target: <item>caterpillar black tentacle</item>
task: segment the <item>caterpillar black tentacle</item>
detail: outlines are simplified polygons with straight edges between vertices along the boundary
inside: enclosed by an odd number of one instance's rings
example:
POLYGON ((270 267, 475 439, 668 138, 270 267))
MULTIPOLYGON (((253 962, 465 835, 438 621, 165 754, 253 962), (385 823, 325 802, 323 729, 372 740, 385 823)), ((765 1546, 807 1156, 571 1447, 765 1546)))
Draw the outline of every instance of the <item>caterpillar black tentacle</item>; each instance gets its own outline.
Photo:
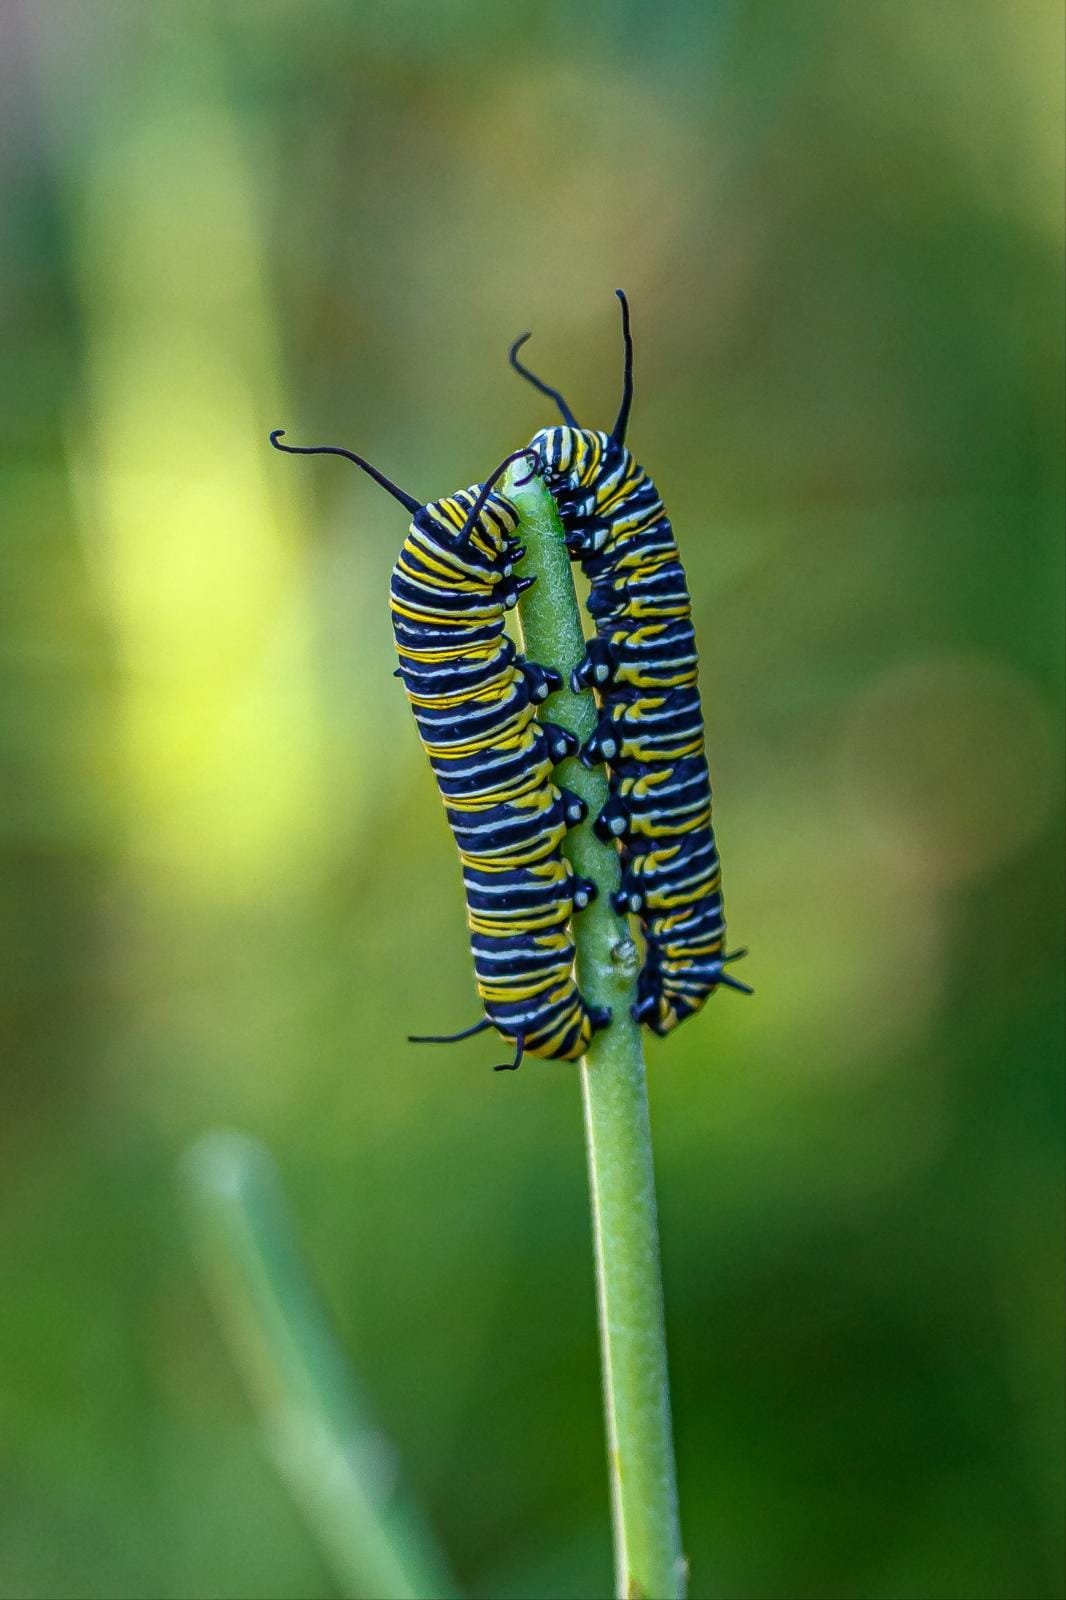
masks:
POLYGON ((421 1043, 448 1044, 461 1041, 481 1033, 493 1025, 488 1018, 483 1018, 477 1023, 465 1029, 453 1034, 441 1036, 437 1035, 427 1036, 411 1035, 407 1036, 409 1043, 421 1043))
POLYGON ((509 362, 515 370, 541 392, 555 401, 565 424, 576 429, 578 425, 574 416, 562 395, 556 390, 549 387, 517 359, 517 353, 532 335, 529 331, 518 337, 509 349, 509 362))
POLYGON ((350 460, 361 468, 411 513, 418 511, 420 503, 412 496, 401 490, 383 474, 364 459, 348 449, 337 446, 296 446, 278 443, 287 431, 279 428, 272 431, 269 436, 271 445, 280 451, 287 453, 308 455, 321 454, 334 454, 350 460))
POLYGON ((571 888, 572 900, 575 911, 584 909, 596 899, 599 891, 597 885, 590 880, 574 875, 571 888))
POLYGON ((515 1041, 515 1054, 512 1061, 495 1065, 493 1070, 497 1072, 518 1070, 521 1065, 525 1052, 525 1041, 523 1035, 518 1035, 515 1041))
POLYGON ((584 765, 607 762, 611 797, 593 824, 599 838, 619 841, 623 868, 622 885, 612 898, 616 910, 640 916, 647 947, 633 1015, 662 1035, 700 1008, 719 985, 747 990, 726 972, 725 937, 720 867, 711 820, 711 794, 697 677, 697 656, 687 585, 670 524, 654 483, 624 444, 633 394, 633 347, 627 298, 619 289, 626 365, 619 410, 611 433, 580 428, 561 396, 517 361, 513 346, 510 364, 559 406, 564 425, 542 429, 532 438, 561 517, 568 550, 590 582, 588 608, 597 632, 570 678, 575 692, 592 687, 602 710, 598 725, 579 753, 584 765))

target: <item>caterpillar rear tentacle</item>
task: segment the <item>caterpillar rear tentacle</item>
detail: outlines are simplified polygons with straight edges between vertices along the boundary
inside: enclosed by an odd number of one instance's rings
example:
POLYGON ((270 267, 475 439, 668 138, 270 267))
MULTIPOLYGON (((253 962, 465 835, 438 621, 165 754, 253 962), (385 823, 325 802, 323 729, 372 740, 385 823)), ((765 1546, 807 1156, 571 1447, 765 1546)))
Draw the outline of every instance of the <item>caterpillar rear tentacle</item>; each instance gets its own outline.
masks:
POLYGON ((421 1036, 411 1035, 407 1036, 409 1043, 424 1043, 447 1044, 461 1041, 481 1033, 490 1027, 491 1023, 486 1017, 474 1025, 451 1035, 441 1036, 421 1036))
POLYGON ((495 1065, 493 1070, 497 1072, 518 1070, 521 1065, 524 1054, 524 1040, 522 1035, 518 1035, 515 1042, 515 1054, 512 1061, 495 1065))

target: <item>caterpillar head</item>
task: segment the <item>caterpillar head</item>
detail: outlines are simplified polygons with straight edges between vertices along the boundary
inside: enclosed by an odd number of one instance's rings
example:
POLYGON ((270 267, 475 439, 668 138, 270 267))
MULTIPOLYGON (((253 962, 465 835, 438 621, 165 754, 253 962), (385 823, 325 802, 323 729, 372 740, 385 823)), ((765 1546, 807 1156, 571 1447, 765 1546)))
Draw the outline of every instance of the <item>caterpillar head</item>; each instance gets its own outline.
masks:
POLYGON ((492 564, 502 561, 513 546, 518 514, 511 502, 498 492, 482 493, 484 485, 476 484, 422 507, 415 517, 415 523, 456 548, 483 558, 492 564))
POLYGON ((623 466, 629 456, 628 449, 623 442, 604 432, 565 426, 543 428, 531 439, 531 447, 537 451, 547 480, 554 492, 562 488, 573 493, 594 484, 615 468, 623 466))
POLYGON ((503 583, 502 601, 507 609, 516 605, 519 594, 534 580, 513 578, 514 565, 521 553, 515 538, 520 516, 510 501, 493 489, 511 463, 525 459, 530 463, 530 473, 516 481, 521 484, 541 468, 536 454, 528 447, 506 457, 483 485, 476 485, 421 508, 415 515, 414 526, 427 533, 454 556, 468 576, 472 569, 483 578, 489 588, 503 583))

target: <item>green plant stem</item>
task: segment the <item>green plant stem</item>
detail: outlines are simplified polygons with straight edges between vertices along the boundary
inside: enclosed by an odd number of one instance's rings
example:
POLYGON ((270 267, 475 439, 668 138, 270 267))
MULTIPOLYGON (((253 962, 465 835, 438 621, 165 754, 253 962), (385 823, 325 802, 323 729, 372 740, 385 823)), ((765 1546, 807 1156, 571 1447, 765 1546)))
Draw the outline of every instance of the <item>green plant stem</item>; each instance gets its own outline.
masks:
MULTIPOLYGON (((626 921, 613 911, 609 897, 620 881, 618 850, 596 838, 591 824, 608 796, 602 767, 589 772, 572 758, 559 766, 557 781, 581 795, 589 807, 588 820, 568 834, 565 849, 576 870, 598 886, 598 899, 575 919, 577 981, 587 1001, 612 1008, 613 1022, 595 1036, 581 1067, 588 1154, 618 1596, 628 1600, 679 1600, 685 1593, 686 1567, 681 1547, 668 1382, 653 1162, 641 1030, 630 1017, 640 959, 626 921)), ((516 485, 528 468, 519 462, 505 480, 504 492, 521 514, 517 535, 527 552, 516 571, 538 579, 520 600, 519 614, 525 650, 531 659, 560 671, 565 683, 586 648, 571 567, 554 501, 540 477, 516 485)), ((598 716, 592 693, 574 695, 566 687, 546 701, 543 716, 587 739, 598 716)))
POLYGON ((202 1136, 187 1153, 183 1168, 194 1238, 209 1290, 236 1363, 256 1405, 270 1455, 316 1537, 345 1595, 383 1600, 448 1600, 457 1590, 421 1516, 404 1493, 392 1448, 371 1423, 358 1385, 311 1282, 292 1229, 274 1161, 262 1143, 242 1134, 217 1131, 202 1136))

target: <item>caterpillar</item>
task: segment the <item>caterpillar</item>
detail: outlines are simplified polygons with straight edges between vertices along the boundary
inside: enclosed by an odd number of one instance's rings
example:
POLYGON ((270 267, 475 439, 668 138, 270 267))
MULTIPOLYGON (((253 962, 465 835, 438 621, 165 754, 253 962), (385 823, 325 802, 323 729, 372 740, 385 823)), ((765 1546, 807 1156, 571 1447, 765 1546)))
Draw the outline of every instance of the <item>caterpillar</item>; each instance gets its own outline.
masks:
POLYGON ((411 525, 391 576, 390 608, 401 677, 459 849, 476 983, 486 1016, 472 1027, 450 1036, 411 1036, 413 1042, 451 1043, 493 1027, 514 1046, 514 1057, 494 1070, 518 1069, 525 1054, 572 1061, 584 1053, 594 1032, 611 1020, 608 1009, 586 1005, 575 984, 571 917, 595 898, 596 885, 576 875, 560 849, 566 830, 585 818, 588 809, 577 795, 552 783, 552 765, 577 751, 578 739, 563 727, 536 718, 536 707, 563 683, 558 672, 525 659, 505 631, 505 614, 534 579, 514 577, 514 566, 524 553, 514 537, 518 513, 494 487, 510 463, 526 457, 539 472, 537 455, 528 448, 508 456, 484 482, 423 506, 355 453, 335 446, 299 447, 280 443, 284 429, 270 434, 274 447, 294 454, 341 454, 363 469, 411 513, 411 525))
POLYGON ((611 433, 582 429, 563 397, 517 359, 528 333, 513 342, 508 359, 516 371, 557 404, 565 425, 541 429, 532 440, 559 511, 569 551, 590 582, 588 609, 597 630, 570 679, 574 692, 593 687, 600 711, 596 729, 579 752, 584 765, 607 762, 611 796, 593 825, 599 837, 619 841, 622 859, 621 886, 611 897, 616 911, 639 915, 646 947, 633 1017, 663 1036, 700 1008, 720 984, 750 994, 724 967, 747 952, 726 953, 720 864, 712 824, 710 783, 697 678, 697 653, 687 584, 670 523, 656 487, 624 443, 633 394, 633 347, 627 298, 620 289, 625 371, 620 408, 611 433))

